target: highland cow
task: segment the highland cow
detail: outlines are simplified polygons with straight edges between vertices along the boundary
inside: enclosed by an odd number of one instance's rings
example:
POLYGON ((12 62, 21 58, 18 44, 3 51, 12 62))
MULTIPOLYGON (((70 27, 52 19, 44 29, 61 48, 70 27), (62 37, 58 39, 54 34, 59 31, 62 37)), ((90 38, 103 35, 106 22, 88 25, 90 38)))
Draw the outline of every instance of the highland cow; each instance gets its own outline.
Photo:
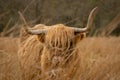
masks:
POLYGON ((80 71, 77 71, 81 69, 81 60, 77 46, 78 43, 86 36, 86 32, 89 31, 92 25, 94 17, 96 13, 96 9, 98 8, 94 8, 91 12, 89 16, 87 26, 84 28, 75 28, 67 26, 62 24, 58 24, 50 26, 43 25, 40 27, 36 29, 34 28, 29 28, 24 18, 21 13, 19 13, 23 22, 25 25, 23 26, 25 31, 27 35, 25 38, 21 31, 21 38, 20 36, 21 41, 20 48, 18 56, 20 61, 21 67, 21 68, 23 71, 23 76, 25 80, 32 80, 36 79, 35 77, 39 78, 37 79, 50 80, 63 80, 61 79, 67 80, 78 79, 80 74, 80 71), (34 71, 36 72, 31 72, 34 71))

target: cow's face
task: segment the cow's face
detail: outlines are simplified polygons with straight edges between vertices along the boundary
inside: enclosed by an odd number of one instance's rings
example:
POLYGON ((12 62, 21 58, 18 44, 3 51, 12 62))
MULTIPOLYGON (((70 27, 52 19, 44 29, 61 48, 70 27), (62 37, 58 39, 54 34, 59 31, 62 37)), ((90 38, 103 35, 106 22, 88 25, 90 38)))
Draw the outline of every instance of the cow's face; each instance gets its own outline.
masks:
POLYGON ((69 27, 62 24, 56 24, 58 25, 49 26, 47 27, 48 31, 46 33, 42 33, 38 35, 36 36, 38 36, 38 40, 46 46, 48 46, 50 48, 54 47, 59 48, 65 48, 70 49, 68 48, 73 47, 79 42, 86 36, 85 32, 76 32, 72 29, 69 27))
POLYGON ((48 26, 47 30, 49 30, 45 33, 42 33, 38 35, 37 36, 40 43, 43 43, 44 48, 42 54, 43 52, 42 59, 43 64, 41 65, 46 65, 44 66, 46 70, 47 69, 46 66, 50 66, 52 64, 54 67, 57 63, 57 66, 62 65, 64 65, 67 61, 71 59, 69 56, 73 54, 71 53, 74 53, 76 44, 79 42, 85 37, 85 33, 83 32, 75 32, 72 28, 61 24, 56 24, 58 25, 48 26), (50 61, 50 63, 48 64, 45 62, 50 61), (61 63, 64 62, 63 64, 61 63))

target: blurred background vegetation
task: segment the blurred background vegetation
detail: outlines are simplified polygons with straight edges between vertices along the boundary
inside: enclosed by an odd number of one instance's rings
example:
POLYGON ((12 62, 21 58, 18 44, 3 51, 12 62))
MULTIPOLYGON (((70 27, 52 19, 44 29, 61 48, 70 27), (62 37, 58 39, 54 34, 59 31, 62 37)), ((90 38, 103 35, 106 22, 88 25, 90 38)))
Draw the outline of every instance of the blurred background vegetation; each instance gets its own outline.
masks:
POLYGON ((42 24, 51 25, 61 23, 69 26, 76 27, 83 27, 85 26, 87 22, 88 16, 90 12, 94 7, 98 6, 99 9, 93 24, 93 27, 89 34, 92 36, 112 36, 110 35, 119 36, 120 34, 120 0, 0 0, 0 36, 18 37, 20 28, 21 26, 21 22, 19 18, 18 11, 21 11, 24 15, 29 25, 33 26, 40 23, 42 24))

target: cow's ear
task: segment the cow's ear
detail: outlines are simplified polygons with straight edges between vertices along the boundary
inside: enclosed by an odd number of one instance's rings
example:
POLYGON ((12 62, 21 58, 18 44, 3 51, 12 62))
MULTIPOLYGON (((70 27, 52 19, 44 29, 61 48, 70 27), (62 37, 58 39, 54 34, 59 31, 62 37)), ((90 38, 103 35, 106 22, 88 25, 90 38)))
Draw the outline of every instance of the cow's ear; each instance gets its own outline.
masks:
POLYGON ((46 42, 45 41, 45 33, 40 33, 42 34, 37 35, 37 40, 41 42, 42 43, 46 42))
POLYGON ((75 33, 74 43, 76 44, 86 37, 86 33, 75 33))

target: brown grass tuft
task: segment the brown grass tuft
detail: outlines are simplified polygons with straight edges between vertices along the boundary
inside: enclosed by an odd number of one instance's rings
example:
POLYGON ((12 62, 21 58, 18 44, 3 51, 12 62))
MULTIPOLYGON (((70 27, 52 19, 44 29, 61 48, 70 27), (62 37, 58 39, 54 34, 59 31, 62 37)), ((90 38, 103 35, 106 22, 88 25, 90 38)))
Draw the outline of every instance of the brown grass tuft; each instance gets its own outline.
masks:
POLYGON ((18 49, 18 45, 17 44, 19 43, 18 38, 13 38, 1 37, 0 40, 0 50, 3 50, 9 53, 17 53, 18 49))
POLYGON ((0 80, 20 80, 20 75, 19 77, 20 73, 20 68, 19 67, 17 54, 18 48, 18 41, 19 43, 18 38, 11 38, 3 37, 1 38, 0 39, 0 80))

